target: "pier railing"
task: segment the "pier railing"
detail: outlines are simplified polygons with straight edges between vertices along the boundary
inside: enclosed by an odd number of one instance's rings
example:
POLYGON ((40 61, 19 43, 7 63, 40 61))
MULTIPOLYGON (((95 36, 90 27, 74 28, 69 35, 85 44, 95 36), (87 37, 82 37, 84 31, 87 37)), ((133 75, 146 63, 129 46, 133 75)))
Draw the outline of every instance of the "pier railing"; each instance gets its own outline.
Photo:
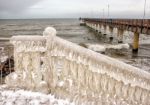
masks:
POLYGON ((98 23, 96 22, 103 23, 108 23, 106 24, 110 23, 109 24, 123 25, 136 27, 145 28, 150 28, 150 19, 143 19, 145 20, 141 19, 98 19, 92 18, 94 19, 90 18, 83 18, 84 21, 94 22, 98 23))
POLYGON ((150 101, 150 74, 146 72, 114 59, 98 53, 92 51, 79 46, 75 44, 55 36, 47 35, 49 36, 15 36, 11 38, 11 41, 14 46, 15 73, 11 74, 6 78, 6 82, 9 86, 13 86, 25 88, 31 90, 49 93, 53 94, 58 97, 71 99, 69 100, 74 102, 78 105, 82 104, 89 105, 111 105, 115 103, 117 105, 125 105, 129 104, 134 105, 149 105, 150 101))

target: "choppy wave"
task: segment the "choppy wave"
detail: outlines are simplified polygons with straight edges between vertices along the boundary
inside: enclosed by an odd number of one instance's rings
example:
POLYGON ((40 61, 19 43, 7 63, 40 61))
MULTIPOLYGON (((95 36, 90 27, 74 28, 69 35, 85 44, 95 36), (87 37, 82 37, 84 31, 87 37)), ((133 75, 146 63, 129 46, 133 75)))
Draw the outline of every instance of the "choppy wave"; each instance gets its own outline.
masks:
MULTIPOLYGON (((109 42, 109 35, 108 35, 104 37, 100 35, 97 35, 91 31, 87 28, 79 25, 79 21, 76 19, 49 19, 33 20, 29 19, 31 20, 0 20, 0 42, 3 43, 3 41, 7 41, 11 36, 16 35, 42 35, 43 31, 46 28, 44 27, 53 26, 57 31, 57 35, 60 37, 70 41, 81 45, 90 49, 102 53, 100 52, 104 52, 106 55, 120 59, 126 62, 132 62, 134 66, 138 66, 138 64, 141 69, 142 65, 144 68, 142 69, 147 70, 146 67, 149 68, 150 64, 149 65, 148 63, 145 68, 143 63, 133 61, 134 58, 134 60, 139 59, 146 59, 149 61, 150 52, 149 47, 150 49, 150 35, 140 35, 140 43, 141 45, 139 51, 139 55, 135 58, 132 57, 132 52, 130 47, 129 49, 129 45, 125 44, 119 45, 113 44, 109 42), (127 50, 122 50, 122 49, 126 49, 127 50), (7 40, 3 40, 6 39, 8 39, 7 40), (144 54, 144 58, 143 56, 144 54)), ((123 38, 124 43, 128 43, 132 44, 133 40, 133 33, 131 32, 125 32, 124 35, 124 40, 123 38)), ((118 38, 117 37, 117 33, 115 30, 114 35, 114 39, 118 38)), ((113 43, 117 43, 115 39, 113 43)))

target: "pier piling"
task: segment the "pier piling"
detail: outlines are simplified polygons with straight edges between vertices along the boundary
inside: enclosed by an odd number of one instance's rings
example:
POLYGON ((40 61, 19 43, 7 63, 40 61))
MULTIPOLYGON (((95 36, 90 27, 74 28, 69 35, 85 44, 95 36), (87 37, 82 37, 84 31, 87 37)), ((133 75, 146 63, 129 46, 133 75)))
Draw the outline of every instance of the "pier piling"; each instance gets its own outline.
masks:
MULTIPOLYGON (((104 19, 92 18, 82 18, 87 25, 88 23, 87 27, 88 26, 95 30, 99 29, 99 27, 98 25, 96 29, 92 26, 95 24, 100 25, 100 30, 97 31, 102 34, 104 37, 108 34, 109 35, 110 33, 110 38, 109 36, 110 41, 114 39, 112 35, 111 35, 112 33, 112 29, 110 28, 117 29, 117 42, 119 43, 123 43, 123 36, 125 31, 133 32, 134 34, 134 39, 132 47, 133 47, 133 52, 136 53, 138 52, 139 42, 139 34, 145 34, 150 35, 150 19, 143 19, 145 20, 141 19, 106 19, 102 18, 104 19), (109 34, 108 31, 108 26, 109 28, 109 34), (141 24, 142 23, 144 24, 141 24)), ((115 34, 115 29, 114 31, 114 36, 115 34)))
POLYGON ((118 29, 118 43, 123 43, 123 38, 124 30, 120 29, 118 29))
POLYGON ((134 53, 138 53, 139 43, 139 33, 138 32, 134 32, 133 47, 132 52, 134 53))
POLYGON ((103 31, 103 35, 106 35, 107 27, 106 25, 103 25, 104 29, 103 31))
POLYGON ((113 27, 109 27, 110 38, 109 36, 110 41, 114 40, 113 39, 113 27))

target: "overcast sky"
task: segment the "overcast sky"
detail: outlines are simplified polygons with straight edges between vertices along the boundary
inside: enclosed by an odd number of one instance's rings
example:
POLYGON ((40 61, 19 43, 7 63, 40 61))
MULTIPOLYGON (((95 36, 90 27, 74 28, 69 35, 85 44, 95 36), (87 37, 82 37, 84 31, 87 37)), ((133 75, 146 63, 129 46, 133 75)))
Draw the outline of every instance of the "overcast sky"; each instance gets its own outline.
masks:
MULTIPOLYGON (((110 17, 113 18, 142 18, 144 9, 144 1, 146 0, 0 0, 0 18, 69 18, 88 17, 103 17, 103 9, 104 11, 104 16, 107 17, 108 11, 108 3, 110 6, 110 17)), ((147 0, 146 11, 146 18, 150 18, 150 0, 147 0)))

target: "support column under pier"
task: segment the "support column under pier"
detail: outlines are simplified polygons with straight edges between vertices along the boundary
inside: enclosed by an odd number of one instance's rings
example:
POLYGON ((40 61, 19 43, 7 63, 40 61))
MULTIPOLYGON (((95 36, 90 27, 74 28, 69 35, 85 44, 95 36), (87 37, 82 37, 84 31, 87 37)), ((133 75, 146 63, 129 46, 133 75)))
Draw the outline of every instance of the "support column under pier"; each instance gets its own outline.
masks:
POLYGON ((98 32, 102 34, 103 32, 103 26, 104 25, 100 24, 100 32, 98 32))
POLYGON ((95 31, 98 32, 98 24, 95 24, 95 31))
POLYGON ((118 32, 117 37, 118 37, 117 40, 118 38, 118 43, 123 43, 123 38, 124 30, 122 29, 118 29, 118 30, 117 34, 118 32))
POLYGON ((109 38, 111 42, 113 39, 113 27, 109 27, 110 37, 109 38))
POLYGON ((133 43, 132 52, 134 53, 138 53, 139 43, 139 33, 138 32, 134 32, 134 36, 133 43))
POLYGON ((106 25, 103 25, 104 29, 103 31, 103 35, 106 35, 107 27, 106 25))
POLYGON ((100 33, 100 29, 101 27, 99 23, 97 26, 97 32, 100 33))

